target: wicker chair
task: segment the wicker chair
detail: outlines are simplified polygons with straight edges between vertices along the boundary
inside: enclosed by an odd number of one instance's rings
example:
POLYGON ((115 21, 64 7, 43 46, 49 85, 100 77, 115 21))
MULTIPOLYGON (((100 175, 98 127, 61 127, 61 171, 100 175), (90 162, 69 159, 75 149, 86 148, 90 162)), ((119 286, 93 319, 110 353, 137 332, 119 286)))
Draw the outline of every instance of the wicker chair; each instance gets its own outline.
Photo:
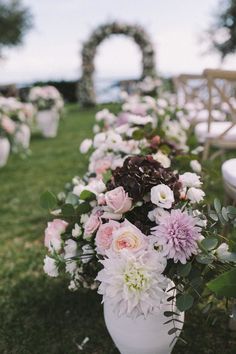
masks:
POLYGON ((219 150, 210 158, 214 157, 226 149, 232 149, 236 148, 236 104, 235 93, 236 75, 236 71, 230 71, 206 69, 203 74, 207 80, 208 90, 208 122, 198 123, 195 128, 195 133, 197 138, 200 143, 204 143, 205 147, 204 150, 203 159, 206 160, 209 155, 209 150, 211 146, 217 147, 219 150), (223 107, 227 114, 227 120, 218 122, 214 121, 214 117, 212 115, 213 105, 217 94, 222 111, 223 107))

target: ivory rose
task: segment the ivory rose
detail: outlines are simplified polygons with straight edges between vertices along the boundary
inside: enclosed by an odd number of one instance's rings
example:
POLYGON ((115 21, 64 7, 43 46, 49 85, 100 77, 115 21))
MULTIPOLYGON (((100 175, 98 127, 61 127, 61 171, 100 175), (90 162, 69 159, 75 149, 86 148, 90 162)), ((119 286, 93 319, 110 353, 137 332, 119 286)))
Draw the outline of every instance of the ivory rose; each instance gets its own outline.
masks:
POLYGON ((123 187, 118 187, 113 190, 106 192, 105 197, 106 203, 109 208, 115 213, 122 214, 126 212, 131 209, 132 205, 132 200, 125 191, 123 187))
POLYGON ((120 228, 113 233, 112 250, 116 252, 119 252, 124 249, 127 249, 133 252, 136 252, 140 250, 145 248, 147 245, 147 236, 144 235, 140 230, 127 220, 126 220, 122 223, 120 228))
POLYGON ((45 238, 44 243, 47 248, 51 251, 56 250, 54 251, 59 251, 61 247, 61 234, 63 234, 66 230, 68 224, 66 221, 59 219, 55 219, 51 222, 48 222, 47 229, 46 227, 45 234, 45 238))
POLYGON ((100 225, 96 235, 95 241, 97 248, 96 250, 98 254, 104 255, 106 250, 110 248, 112 242, 113 236, 114 231, 120 228, 120 223, 116 222, 117 221, 110 220, 110 221, 104 224, 100 225))

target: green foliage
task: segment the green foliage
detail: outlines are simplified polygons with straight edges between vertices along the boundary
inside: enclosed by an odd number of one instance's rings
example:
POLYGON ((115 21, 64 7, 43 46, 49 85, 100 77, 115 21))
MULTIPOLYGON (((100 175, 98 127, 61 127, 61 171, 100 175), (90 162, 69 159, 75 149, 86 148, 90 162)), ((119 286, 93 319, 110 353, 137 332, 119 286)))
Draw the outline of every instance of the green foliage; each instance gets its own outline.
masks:
POLYGON ((30 29, 31 25, 31 15, 28 9, 22 5, 20 0, 12 0, 8 1, 4 0, 0 0, 0 49, 5 46, 13 46, 17 45, 21 43, 26 32, 30 29))
POLYGON ((236 51, 236 0, 224 0, 224 2, 221 1, 219 14, 218 14, 216 19, 216 23, 213 30, 209 32, 212 33, 212 37, 213 45, 222 55, 223 58, 227 55, 236 51), (214 33, 218 30, 225 31, 227 34, 226 40, 218 42, 214 37, 214 33), (222 10, 223 7, 223 12, 222 10))
POLYGON ((213 291, 217 296, 221 297, 225 296, 229 298, 232 297, 236 298, 236 268, 234 269, 229 271, 219 276, 215 279, 209 282, 207 285, 211 291, 213 291))
POLYGON ((57 199, 55 195, 49 191, 47 191, 43 193, 40 198, 40 204, 42 208, 47 209, 52 209, 56 207, 57 205, 57 199))
POLYGON ((194 302, 194 299, 192 295, 190 294, 183 294, 178 296, 176 302, 177 307, 181 312, 184 311, 189 310, 192 306, 194 302))

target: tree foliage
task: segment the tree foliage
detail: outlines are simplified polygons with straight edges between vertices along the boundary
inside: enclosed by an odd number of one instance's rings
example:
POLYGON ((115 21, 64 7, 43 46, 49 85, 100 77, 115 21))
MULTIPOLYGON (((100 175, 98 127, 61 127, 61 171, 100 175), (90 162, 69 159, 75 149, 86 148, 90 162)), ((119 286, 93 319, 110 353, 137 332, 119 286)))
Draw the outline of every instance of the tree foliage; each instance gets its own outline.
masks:
POLYGON ((20 0, 0 0, 0 55, 3 47, 9 47, 18 45, 22 43, 23 38, 25 34, 30 28, 32 24, 31 18, 32 20, 31 14, 28 8, 23 5, 20 0))
POLYGON ((217 15, 215 25, 211 31, 212 35, 213 46, 221 53, 222 57, 224 57, 229 54, 236 52, 236 0, 225 0, 220 3, 220 11, 217 15))

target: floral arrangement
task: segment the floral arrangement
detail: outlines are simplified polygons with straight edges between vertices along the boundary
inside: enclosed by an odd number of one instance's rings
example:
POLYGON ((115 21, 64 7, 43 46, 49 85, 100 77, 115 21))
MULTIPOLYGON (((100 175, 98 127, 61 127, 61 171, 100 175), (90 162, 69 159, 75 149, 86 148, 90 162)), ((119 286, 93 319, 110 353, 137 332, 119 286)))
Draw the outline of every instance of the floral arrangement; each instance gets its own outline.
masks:
POLYGON ((11 151, 22 154, 24 156, 29 152, 30 130, 35 114, 34 106, 30 103, 25 103, 21 102, 14 97, 7 98, 0 96, 0 108, 1 134, 7 137, 11 144, 11 151))
MULTIPOLYGON (((194 303, 201 302, 205 312, 212 307, 217 296, 235 297, 236 293, 234 284, 236 255, 233 251, 235 245, 221 234, 221 224, 236 224, 236 207, 222 207, 217 199, 213 208, 206 204, 202 178, 196 173, 190 172, 174 161, 175 147, 167 142, 171 152, 162 159, 157 158, 161 139, 157 134, 148 138, 137 134, 136 139, 130 138, 130 131, 124 140, 123 132, 135 128, 135 132, 145 131, 146 127, 151 131, 161 130, 165 120, 161 118, 168 116, 169 122, 175 122, 183 114, 177 115, 172 107, 158 101, 149 115, 136 116, 130 108, 124 111, 131 119, 122 117, 116 117, 107 110, 99 112, 96 117, 100 129, 93 141, 83 141, 82 150, 87 152, 92 145, 95 150, 91 155, 89 171, 83 178, 75 177, 65 192, 56 196, 49 192, 44 193, 41 198, 41 205, 50 210, 52 218, 45 231, 45 245, 49 252, 44 261, 44 270, 50 277, 56 277, 65 272, 70 278, 69 289, 74 290, 82 287, 96 290, 103 296, 103 300, 111 302, 115 311, 120 315, 124 314, 134 317, 140 315, 147 316, 159 310, 164 303, 171 302, 173 310, 164 314, 170 318, 167 322, 173 322, 171 333, 178 337, 178 314, 174 309, 175 302, 179 311, 185 311, 191 308, 194 303), (111 151, 113 155, 110 163, 97 170, 93 165, 94 161, 104 159, 111 151), (131 142, 132 147, 128 152, 122 147, 131 142), (116 150, 125 154, 116 160, 116 150), (125 129, 120 131, 120 139, 116 130, 124 125, 125 129), (174 297, 169 295, 169 291, 175 289, 174 297), (139 129, 142 118, 145 124, 139 129), (145 139, 144 149, 140 142, 145 139), (157 121, 152 115, 155 110, 157 121), (106 141, 106 149, 101 148, 106 141), (176 116, 175 121, 171 112, 176 116), (110 126, 114 127, 113 133, 110 126)), ((190 165, 196 171, 201 172, 201 166, 197 160, 191 160, 190 165)))
POLYGON ((150 39, 148 35, 144 29, 140 26, 136 25, 130 25, 123 23, 112 22, 108 24, 102 25, 95 30, 91 35, 89 39, 84 43, 82 50, 82 77, 79 84, 79 100, 82 105, 94 105, 96 101, 95 94, 93 79, 93 74, 95 69, 94 64, 94 59, 96 54, 97 48, 102 41, 108 37, 113 34, 123 34, 128 36, 132 38, 139 47, 142 53, 142 63, 143 69, 142 78, 148 77, 152 78, 156 76, 155 63, 155 53, 150 39))
POLYGON ((59 112, 61 112, 64 106, 63 98, 62 97, 58 90, 53 86, 34 86, 36 87, 32 87, 29 93, 29 101, 34 104, 37 109, 37 110, 41 111, 42 110, 54 109, 59 112))

